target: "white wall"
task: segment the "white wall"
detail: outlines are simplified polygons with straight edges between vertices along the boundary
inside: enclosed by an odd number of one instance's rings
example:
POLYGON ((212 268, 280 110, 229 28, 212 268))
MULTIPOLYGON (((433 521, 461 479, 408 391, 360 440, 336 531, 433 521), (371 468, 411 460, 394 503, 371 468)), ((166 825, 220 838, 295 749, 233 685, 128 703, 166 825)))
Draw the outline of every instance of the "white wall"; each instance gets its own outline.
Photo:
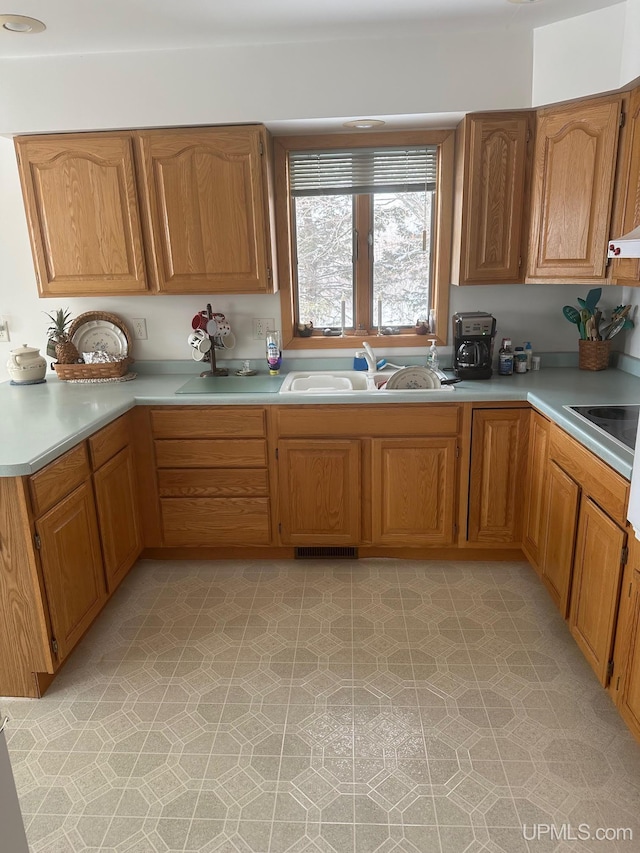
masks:
POLYGON ((531 93, 532 37, 527 31, 516 29, 488 33, 449 33, 417 38, 354 40, 292 44, 218 47, 207 49, 49 57, 0 61, 0 134, 168 125, 231 123, 349 116, 415 114, 526 107, 531 93))
POLYGON ((533 76, 532 105, 537 106, 596 94, 624 86, 640 76, 640 0, 626 0, 610 7, 535 29, 533 43, 533 76))

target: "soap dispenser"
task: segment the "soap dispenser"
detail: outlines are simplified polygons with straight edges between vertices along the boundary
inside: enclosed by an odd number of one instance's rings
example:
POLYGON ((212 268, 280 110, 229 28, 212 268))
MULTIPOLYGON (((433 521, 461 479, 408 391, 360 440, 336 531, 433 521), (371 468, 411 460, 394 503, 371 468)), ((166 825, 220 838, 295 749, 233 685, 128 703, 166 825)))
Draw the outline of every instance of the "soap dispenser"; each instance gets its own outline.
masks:
POLYGON ((438 371, 439 367, 439 359, 438 352, 436 346, 436 339, 430 339, 431 345, 428 352, 426 362, 426 366, 434 371, 438 371))

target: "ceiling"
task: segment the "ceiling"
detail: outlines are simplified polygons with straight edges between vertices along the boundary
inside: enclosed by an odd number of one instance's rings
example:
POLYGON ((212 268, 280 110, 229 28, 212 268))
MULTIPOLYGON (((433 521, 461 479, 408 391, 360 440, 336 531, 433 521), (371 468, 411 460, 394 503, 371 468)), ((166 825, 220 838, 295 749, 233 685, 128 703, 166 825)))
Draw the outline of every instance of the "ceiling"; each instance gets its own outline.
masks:
POLYGON ((226 44, 274 43, 291 41, 421 35, 442 31, 523 27, 532 28, 616 4, 622 0, 542 0, 517 6, 507 0, 178 0, 108 0, 104 2, 79 0, 10 0, 3 9, 0 1, 0 13, 31 16, 44 22, 47 28, 43 33, 26 35, 0 30, 0 58, 149 50, 181 49, 226 44))

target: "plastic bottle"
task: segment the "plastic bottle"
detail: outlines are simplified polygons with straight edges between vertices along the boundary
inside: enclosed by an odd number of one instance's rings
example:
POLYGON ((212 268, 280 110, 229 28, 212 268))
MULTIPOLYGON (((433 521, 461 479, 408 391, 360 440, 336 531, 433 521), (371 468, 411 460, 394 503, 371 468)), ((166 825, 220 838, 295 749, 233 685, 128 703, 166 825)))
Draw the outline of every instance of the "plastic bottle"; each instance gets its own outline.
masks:
POLYGON ((532 346, 530 342, 526 342, 525 345, 524 350, 527 357, 527 371, 532 370, 532 363, 533 353, 532 346))
POLYGON ((517 373, 522 374, 527 372, 527 357, 523 347, 516 347, 514 354, 514 372, 517 373))
POLYGON ((513 354, 511 350, 511 339, 507 338, 503 338, 499 353, 499 362, 498 375, 509 375, 513 374, 514 363, 513 354))
POLYGON ((436 339, 430 339, 431 345, 428 352, 426 362, 426 366, 430 368, 435 371, 437 371, 439 367, 439 357, 438 352, 436 346, 436 339))
POLYGON ((279 374, 282 361, 282 357, 280 339, 280 333, 275 331, 267 333, 266 340, 266 345, 267 363, 270 375, 275 375, 279 374))

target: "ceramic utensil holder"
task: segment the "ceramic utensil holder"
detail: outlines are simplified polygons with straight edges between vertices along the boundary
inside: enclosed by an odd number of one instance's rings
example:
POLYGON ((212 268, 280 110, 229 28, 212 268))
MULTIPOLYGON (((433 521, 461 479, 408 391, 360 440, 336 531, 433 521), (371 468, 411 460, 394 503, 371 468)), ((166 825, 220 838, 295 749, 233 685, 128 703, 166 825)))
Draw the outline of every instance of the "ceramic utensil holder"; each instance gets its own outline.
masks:
POLYGON ((609 365, 610 350, 611 340, 596 341, 579 339, 579 368, 585 370, 597 371, 607 369, 609 365))

